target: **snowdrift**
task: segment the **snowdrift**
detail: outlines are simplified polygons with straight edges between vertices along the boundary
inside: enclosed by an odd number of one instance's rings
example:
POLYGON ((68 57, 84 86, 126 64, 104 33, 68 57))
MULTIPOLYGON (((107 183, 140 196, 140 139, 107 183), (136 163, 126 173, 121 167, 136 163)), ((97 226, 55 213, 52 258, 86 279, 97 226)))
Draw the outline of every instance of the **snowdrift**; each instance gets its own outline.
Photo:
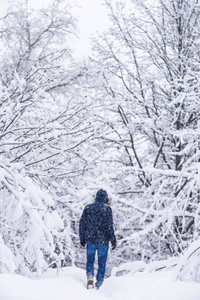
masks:
MULTIPOLYGON (((86 284, 85 270, 75 267, 70 267, 59 270, 59 274, 57 275, 55 270, 49 270, 46 275, 39 279, 31 279, 19 275, 7 274, 0 274, 0 299, 3 300, 78 300, 101 300, 105 299, 116 300, 186 300, 196 300, 200 299, 200 284, 193 281, 186 281, 174 280, 174 270, 167 270, 163 268, 162 270, 156 272, 153 267, 157 268, 157 264, 154 263, 151 268, 145 269, 143 263, 135 262, 137 263, 131 263, 127 269, 127 274, 120 276, 115 276, 120 269, 115 269, 112 276, 105 280, 103 285, 98 291, 94 290, 86 290, 86 284)), ((126 268, 124 265, 121 270, 126 268)))

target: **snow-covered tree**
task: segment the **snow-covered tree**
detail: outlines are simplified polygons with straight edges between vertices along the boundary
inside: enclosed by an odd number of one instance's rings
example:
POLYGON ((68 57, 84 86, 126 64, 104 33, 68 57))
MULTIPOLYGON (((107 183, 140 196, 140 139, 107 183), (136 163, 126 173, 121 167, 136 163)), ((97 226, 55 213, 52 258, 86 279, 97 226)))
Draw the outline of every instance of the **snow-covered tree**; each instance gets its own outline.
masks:
POLYGON ((27 168, 33 168, 37 165, 48 173, 52 168, 55 175, 55 169, 59 164, 59 171, 61 171, 60 165, 65 161, 71 161, 75 148, 92 134, 85 116, 92 102, 90 98, 81 89, 79 80, 86 72, 85 68, 78 66, 73 62, 68 50, 64 48, 68 37, 73 31, 73 19, 63 1, 56 1, 54 5, 48 9, 35 12, 28 11, 28 7, 13 6, 10 12, 3 22, 2 41, 6 44, 2 51, 1 70, 1 105, 2 109, 1 128, 1 152, 10 157, 15 162, 23 161, 27 168))
POLYGON ((199 106, 199 21, 200 11, 197 1, 177 0, 159 1, 148 1, 132 0, 125 3, 121 1, 106 1, 112 23, 111 29, 98 40, 94 42, 94 51, 93 61, 98 65, 102 75, 102 79, 99 88, 102 92, 101 102, 110 129, 104 137, 104 145, 113 150, 111 155, 103 156, 116 170, 117 190, 121 199, 117 204, 120 224, 119 237, 119 244, 126 258, 142 257, 148 259, 165 257, 171 255, 177 255, 199 235, 199 106))
POLYGON ((77 222, 79 217, 73 211, 74 186, 78 183, 77 177, 80 176, 90 168, 93 163, 93 159, 90 139, 101 130, 102 124, 93 124, 92 119, 92 108, 94 101, 86 88, 88 84, 88 71, 85 65, 75 61, 70 50, 75 30, 74 20, 70 11, 70 7, 66 1, 56 0, 47 8, 34 11, 27 6, 28 1, 24 4, 13 2, 5 18, 1 19, 1 33, 0 38, 2 47, 0 53, 0 99, 0 149, 2 165, 6 162, 6 172, 11 173, 12 189, 8 187, 4 178, 2 185, 4 200, 1 205, 2 231, 2 249, 9 248, 13 257, 13 263, 3 269, 13 269, 13 265, 17 271, 23 273, 30 271, 40 272, 46 268, 48 264, 52 266, 61 263, 66 264, 74 260, 75 246, 77 242, 77 222), (51 219, 53 214, 60 220, 55 227, 51 219), (68 208, 68 200, 70 196, 71 207, 68 208), (17 164, 17 172, 12 171, 17 164), (16 214, 16 217, 12 220, 11 216, 16 214))

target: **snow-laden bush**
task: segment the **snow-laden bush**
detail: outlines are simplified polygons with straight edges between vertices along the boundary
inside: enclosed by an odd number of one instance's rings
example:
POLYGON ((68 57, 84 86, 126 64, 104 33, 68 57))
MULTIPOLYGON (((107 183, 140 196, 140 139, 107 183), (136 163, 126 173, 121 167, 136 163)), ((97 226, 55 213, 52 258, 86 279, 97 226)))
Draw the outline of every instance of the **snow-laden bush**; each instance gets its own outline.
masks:
POLYGON ((42 191, 29 177, 23 176, 23 172, 21 172, 18 164, 7 165, 1 162, 0 167, 0 224, 1 228, 0 251, 0 257, 1 263, 0 268, 1 272, 11 272, 15 271, 22 274, 30 274, 30 272, 35 272, 39 274, 47 268, 49 264, 57 264, 61 258, 55 252, 55 248, 59 239, 59 232, 63 230, 63 223, 57 212, 55 212, 53 199, 48 195, 47 191, 42 191))
POLYGON ((191 279, 195 281, 200 282, 200 240, 193 242, 186 252, 185 253, 181 258, 177 267, 177 269, 175 275, 176 280, 191 280, 191 279))
POLYGON ((15 269, 15 267, 14 258, 12 253, 9 248, 5 245, 3 240, 1 236, 0 237, 0 273, 13 273, 15 269))
POLYGON ((154 261, 150 263, 146 263, 143 261, 135 261, 122 264, 120 266, 112 268, 111 276, 117 276, 132 275, 138 272, 146 272, 150 273, 159 271, 164 270, 166 271, 174 269, 175 266, 177 266, 178 260, 178 258, 174 257, 173 257, 166 260, 156 261, 154 261))

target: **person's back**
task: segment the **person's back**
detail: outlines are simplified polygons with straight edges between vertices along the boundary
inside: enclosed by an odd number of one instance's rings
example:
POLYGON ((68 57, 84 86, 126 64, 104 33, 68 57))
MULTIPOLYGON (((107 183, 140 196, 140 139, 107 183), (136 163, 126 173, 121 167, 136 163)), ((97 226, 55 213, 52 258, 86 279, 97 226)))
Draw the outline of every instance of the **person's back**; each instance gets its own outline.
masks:
POLYGON ((114 233, 113 224, 112 211, 108 203, 108 197, 107 192, 101 189, 97 192, 95 202, 86 206, 81 217, 79 231, 81 245, 84 246, 87 244, 87 274, 88 282, 91 281, 93 286, 94 266, 95 253, 97 249, 99 267, 98 269, 96 286, 97 288, 102 284, 105 273, 105 267, 107 258, 108 246, 110 240, 113 250, 116 246, 116 238, 114 233))

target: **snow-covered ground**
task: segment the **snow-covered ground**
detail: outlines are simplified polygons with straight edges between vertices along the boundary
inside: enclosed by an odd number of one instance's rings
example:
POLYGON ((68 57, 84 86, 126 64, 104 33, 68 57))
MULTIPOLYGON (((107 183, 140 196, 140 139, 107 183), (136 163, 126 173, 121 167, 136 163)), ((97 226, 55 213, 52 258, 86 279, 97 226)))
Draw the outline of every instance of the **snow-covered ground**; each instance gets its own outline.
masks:
POLYGON ((200 299, 200 284, 193 281, 174 281, 174 271, 165 271, 149 272, 148 270, 141 272, 129 272, 128 274, 118 277, 113 275, 105 280, 103 286, 98 290, 87 290, 85 285, 86 281, 85 275, 85 271, 79 268, 72 267, 61 269, 57 277, 56 270, 51 270, 43 277, 39 279, 30 279, 22 276, 10 274, 0 274, 0 300, 81 300, 103 300, 103 299, 118 300, 196 300, 200 299))

